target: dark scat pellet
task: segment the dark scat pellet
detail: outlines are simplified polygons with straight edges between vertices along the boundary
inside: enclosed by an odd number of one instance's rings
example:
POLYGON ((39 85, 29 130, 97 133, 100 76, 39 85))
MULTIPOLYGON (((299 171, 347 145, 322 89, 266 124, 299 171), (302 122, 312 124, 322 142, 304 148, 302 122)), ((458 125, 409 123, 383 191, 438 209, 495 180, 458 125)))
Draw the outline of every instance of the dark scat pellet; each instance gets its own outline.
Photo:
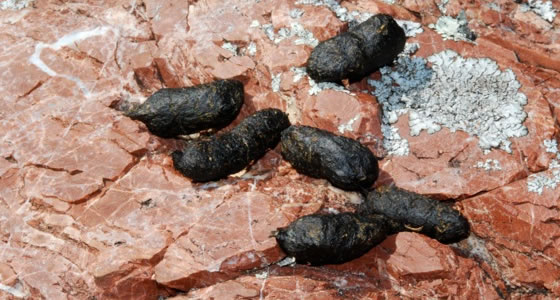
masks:
POLYGON ((430 198, 392 186, 388 187, 382 187, 369 193, 366 201, 360 210, 362 212, 383 215, 392 221, 391 232, 408 231, 419 232, 435 239, 445 244, 454 243, 468 237, 469 233, 469 225, 467 220, 462 216, 460 212, 445 204, 437 200, 430 198))
POLYGON ((184 88, 168 88, 160 89, 148 98, 145 102, 129 111, 125 114, 134 119, 139 120, 146 124, 149 130, 154 134, 165 138, 194 133, 207 129, 224 127, 231 123, 239 113, 244 99, 244 92, 243 85, 239 80, 220 80, 210 83, 184 88))
POLYGON ((405 32, 394 20, 390 15, 379 14, 372 17, 348 31, 320 43, 313 50, 307 62, 307 71, 310 77, 318 82, 328 81, 337 82, 347 78, 353 81, 358 80, 374 71, 380 67, 391 63, 404 48, 406 40, 405 32))
POLYGON ((295 258, 298 263, 315 265, 334 264, 343 263, 359 257, 384 240, 387 232, 385 218, 381 216, 369 215, 360 215, 352 213, 340 213, 342 214, 323 215, 317 214, 309 215, 299 218, 287 227, 278 229, 275 234, 277 242, 286 254, 295 258))
POLYGON ((281 146, 282 156, 299 172, 312 177, 326 179, 337 187, 349 190, 355 190, 371 186, 377 178, 379 172, 378 161, 368 148, 357 141, 346 137, 335 135, 327 131, 307 126, 291 126, 282 133, 281 146))
POLYGON ((289 118, 282 111, 275 109, 265 109, 255 113, 244 120, 232 130, 221 135, 202 139, 189 141, 183 151, 175 151, 172 155, 174 167, 187 177, 199 182, 217 180, 240 171, 246 167, 253 161, 264 155, 268 149, 275 147, 279 141, 282 130, 290 126, 289 118))

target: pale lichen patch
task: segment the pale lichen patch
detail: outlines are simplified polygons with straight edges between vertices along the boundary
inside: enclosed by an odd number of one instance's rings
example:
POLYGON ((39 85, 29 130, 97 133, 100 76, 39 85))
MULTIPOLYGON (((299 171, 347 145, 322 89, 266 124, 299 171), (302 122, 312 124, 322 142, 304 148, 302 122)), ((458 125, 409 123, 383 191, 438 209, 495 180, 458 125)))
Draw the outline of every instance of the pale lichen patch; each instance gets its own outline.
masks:
POLYGON ((338 127, 338 131, 342 134, 348 131, 348 132, 352 132, 354 123, 360 119, 362 115, 358 114, 352 118, 345 123, 339 125, 338 127))
POLYGON ((271 86, 273 92, 278 92, 280 91, 281 77, 282 73, 278 73, 280 74, 272 75, 271 86))
POLYGON ((419 23, 407 20, 395 20, 400 27, 402 27, 405 32, 406 37, 414 37, 424 31, 421 24, 419 23))
POLYGON ((551 160, 547 169, 551 170, 551 174, 549 176, 542 174, 533 174, 529 176, 527 184, 528 184, 528 191, 536 193, 540 195, 544 190, 546 188, 554 190, 560 183, 560 152, 558 151, 557 144, 556 140, 544 140, 543 143, 546 152, 555 154, 555 159, 551 160))
POLYGON ((235 56, 239 55, 238 54, 238 46, 232 43, 228 42, 224 42, 221 47, 226 50, 227 50, 233 54, 235 56))
POLYGON ((435 24, 428 25, 428 27, 432 28, 442 36, 444 40, 464 41, 471 42, 476 39, 476 34, 469 29, 467 20, 464 11, 460 11, 462 12, 455 18, 448 16, 441 16, 435 24))
POLYGON ((556 140, 552 139, 550 140, 545 140, 543 141, 545 148, 546 152, 551 153, 557 153, 558 151, 557 144, 556 140))
POLYGON ((556 16, 556 11, 553 7, 551 1, 544 2, 539 0, 528 0, 528 2, 521 4, 520 9, 525 12, 532 11, 543 19, 552 24, 556 16))
POLYGON ((293 82, 295 83, 299 82, 302 78, 307 78, 310 87, 308 91, 308 95, 318 95, 321 91, 330 89, 342 92, 349 94, 354 94, 351 92, 342 85, 336 83, 328 82, 320 82, 318 83, 308 76, 307 72, 305 67, 293 67, 289 70, 294 73, 293 82))
MULTIPOLYGON (((375 88, 374 94, 383 108, 383 126, 390 126, 397 122, 399 116, 408 113, 409 117, 410 134, 414 136, 425 130, 429 133, 435 133, 443 127, 449 128, 452 132, 461 130, 479 138, 479 146, 486 151, 497 147, 511 154, 509 138, 525 136, 528 132, 523 123, 527 115, 522 109, 527 102, 526 96, 518 91, 521 85, 516 79, 512 70, 501 71, 496 63, 489 59, 464 58, 452 51, 447 50, 433 55, 427 58, 400 56, 397 60, 394 68, 385 67, 380 70, 382 75, 381 80, 369 80, 368 83, 375 88)), ((397 130, 385 128, 388 150, 390 154, 409 153, 406 149, 395 148, 404 147, 406 143, 400 142, 397 130)))
POLYGON ((20 10, 28 7, 32 5, 35 0, 5 0, 0 3, 0 10, 20 10))
POLYGON ((263 31, 268 38, 276 44, 278 44, 282 41, 286 39, 294 37, 298 37, 294 42, 294 44, 299 45, 308 45, 314 47, 318 45, 319 41, 314 37, 313 33, 307 30, 300 24, 296 22, 291 23, 289 28, 287 27, 280 28, 276 33, 272 24, 265 24, 260 26, 263 31))
POLYGON ((253 42, 252 42, 246 47, 245 52, 246 53, 250 56, 255 56, 257 52, 257 48, 255 43, 253 42))
POLYGON ((494 159, 488 159, 485 161, 480 161, 473 165, 474 168, 483 169, 487 171, 497 171, 502 170, 501 166, 499 161, 494 159))
POLYGON ((350 27, 355 24, 362 22, 366 20, 374 14, 366 12, 355 11, 348 11, 348 9, 342 6, 338 1, 332 0, 300 0, 294 3, 300 5, 302 4, 307 5, 322 6, 326 7, 332 11, 336 16, 340 20, 344 22, 351 22, 350 27))

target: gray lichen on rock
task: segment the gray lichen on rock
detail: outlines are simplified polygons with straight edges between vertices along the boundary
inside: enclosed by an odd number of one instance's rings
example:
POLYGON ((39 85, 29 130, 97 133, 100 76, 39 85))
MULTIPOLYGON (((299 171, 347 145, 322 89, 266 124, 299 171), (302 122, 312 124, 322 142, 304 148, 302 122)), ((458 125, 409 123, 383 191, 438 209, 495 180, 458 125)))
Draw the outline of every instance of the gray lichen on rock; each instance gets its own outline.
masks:
POLYGON ((542 194, 545 188, 555 190, 560 183, 560 153, 558 149, 556 140, 544 140, 543 143, 546 152, 550 153, 554 153, 556 157, 550 161, 548 168, 552 173, 547 176, 541 173, 530 175, 527 182, 528 187, 528 191, 536 193, 540 195, 542 194))
POLYGON ((221 47, 226 50, 230 51, 234 56, 237 56, 238 54, 238 46, 236 44, 228 42, 224 42, 221 47))
POLYGON ((6 0, 1 2, 0 5, 0 10, 20 10, 28 7, 32 5, 35 0, 6 0))
POLYGON ((543 19, 551 23, 553 22, 556 16, 556 11, 553 7, 551 1, 544 2, 539 0, 528 0, 528 2, 521 4, 520 9, 525 12, 530 10, 537 14, 543 19))
POLYGON ((268 38, 276 44, 278 44, 282 41, 294 37, 298 37, 294 42, 295 45, 306 45, 314 47, 320 42, 314 37, 313 33, 305 29, 301 24, 296 22, 292 22, 289 27, 284 27, 280 28, 276 33, 272 24, 264 24, 261 26, 256 23, 251 25, 251 27, 260 27, 264 32, 268 38))
POLYGON ((444 40, 464 41, 471 42, 476 39, 476 34, 468 27, 468 23, 465 12, 461 11, 456 18, 448 16, 441 16, 435 24, 430 24, 429 27, 433 29, 437 32, 442 36, 444 40))
POLYGON ((321 82, 317 83, 311 78, 309 76, 305 67, 291 67, 290 70, 293 74, 293 82, 295 83, 299 82, 302 78, 307 78, 310 87, 308 90, 308 94, 312 96, 317 95, 321 92, 325 90, 333 90, 343 92, 348 94, 355 95, 343 86, 343 85, 335 83, 329 82, 321 82))
POLYGON ((407 20, 395 20, 400 27, 402 27, 405 33, 406 37, 414 37, 419 34, 423 32, 422 24, 415 22, 407 20))
POLYGON ((417 135, 423 130, 433 134, 445 126, 452 131, 461 130, 479 138, 479 146, 486 151, 496 147, 511 153, 511 145, 510 138, 525 136, 528 132, 523 122, 528 115, 522 110, 527 101, 527 97, 518 91, 521 86, 510 69, 501 71, 493 60, 462 57, 455 52, 448 50, 433 55, 427 58, 400 56, 393 67, 385 67, 381 69, 382 78, 378 80, 368 80, 369 84, 375 88, 374 94, 383 108, 383 131, 385 139, 384 145, 390 154, 399 155, 408 155, 407 144, 399 140, 397 131, 386 127, 395 123, 400 115, 409 113, 410 135, 417 135))
POLYGON ((483 169, 487 171, 498 171, 502 170, 502 168, 499 161, 494 159, 488 159, 485 161, 479 161, 475 164, 473 166, 474 168, 483 169))
POLYGON ((544 140, 543 143, 545 147, 546 152, 553 153, 557 153, 558 151, 558 147, 556 140, 550 139, 552 140, 544 140))
POLYGON ((347 8, 340 5, 339 1, 333 0, 299 0, 294 4, 305 5, 324 6, 331 10, 336 16, 340 20, 344 22, 351 22, 350 27, 355 24, 360 23, 370 18, 373 14, 366 12, 362 12, 355 10, 349 12, 347 8))
POLYGON ((280 88, 281 80, 281 73, 275 74, 277 75, 272 74, 271 81, 271 88, 273 92, 279 92, 280 88))

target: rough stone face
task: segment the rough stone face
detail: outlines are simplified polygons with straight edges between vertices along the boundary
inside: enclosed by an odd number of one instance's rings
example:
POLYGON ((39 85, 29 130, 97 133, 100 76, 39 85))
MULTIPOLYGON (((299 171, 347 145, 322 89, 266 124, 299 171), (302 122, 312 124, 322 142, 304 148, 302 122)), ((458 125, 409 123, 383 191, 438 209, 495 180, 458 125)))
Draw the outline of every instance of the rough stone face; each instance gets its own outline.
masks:
MULTIPOLYGON (((155 299, 162 297, 189 299, 229 296, 270 299, 315 298, 319 299, 382 298, 554 299, 560 297, 558 282, 560 275, 558 154, 551 145, 558 141, 560 48, 560 17, 540 12, 527 1, 523 5, 510 0, 436 1, 340 1, 307 0, 217 1, 115 1, 104 3, 36 0, 20 6, 0 2, 0 192, 0 299, 155 299), (416 233, 394 234, 360 258, 344 264, 318 267, 277 265, 285 256, 268 232, 309 214, 353 211, 364 199, 359 193, 343 191, 322 180, 300 175, 274 149, 247 170, 211 184, 195 184, 173 169, 170 153, 183 147, 181 140, 163 139, 150 134, 143 125, 114 109, 122 100, 139 104, 158 89, 186 87, 230 77, 244 83, 245 104, 226 132, 256 111, 271 107, 285 111, 293 124, 314 126, 356 139, 381 158, 379 186, 387 183, 434 198, 452 198, 471 226, 471 236, 458 244, 445 245, 416 233), (367 80, 381 80, 379 71, 359 82, 336 84, 317 83, 309 79, 303 68, 315 44, 348 30, 355 23, 382 12, 423 30, 407 30, 409 55, 426 58, 450 49, 463 58, 490 58, 502 72, 510 68, 528 102, 525 106, 527 135, 511 138, 511 154, 497 148, 484 153, 477 136, 443 127, 437 133, 411 132, 408 114, 401 115, 391 129, 383 126, 384 109, 367 80), (446 40, 429 26, 445 16, 458 20, 461 10, 477 39, 473 42, 446 40), (409 155, 389 155, 383 145, 397 134, 408 143, 409 155)), ((560 1, 551 1, 553 10, 560 11, 560 1)))
POLYGON ((275 245, 275 241, 271 234, 277 227, 285 226, 288 220, 283 214, 275 214, 272 199, 264 194, 256 192, 239 194, 222 205, 197 222, 186 235, 180 237, 168 248, 162 260, 155 268, 155 281, 170 287, 187 291, 192 288, 205 286, 238 276, 245 270, 264 267, 281 259, 284 255, 275 245))

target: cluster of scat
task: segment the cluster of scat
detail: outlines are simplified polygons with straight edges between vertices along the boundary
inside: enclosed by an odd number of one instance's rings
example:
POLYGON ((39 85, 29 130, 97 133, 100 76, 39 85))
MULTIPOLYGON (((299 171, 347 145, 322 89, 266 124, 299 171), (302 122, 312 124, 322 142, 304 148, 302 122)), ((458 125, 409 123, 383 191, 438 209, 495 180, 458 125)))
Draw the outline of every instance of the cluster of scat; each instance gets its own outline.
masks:
POLYGON ((560 154, 556 140, 545 140, 543 142, 546 152, 553 153, 555 157, 549 164, 548 168, 550 172, 549 176, 542 174, 533 174, 529 176, 528 181, 528 191, 536 193, 540 195, 542 194, 545 188, 555 190, 560 183, 560 154))
POLYGON ((408 142, 399 136, 398 129, 391 125, 397 122, 399 116, 408 113, 410 133, 413 137, 425 129, 430 134, 439 131, 444 126, 452 131, 461 130, 479 138, 479 146, 486 151, 497 147, 511 154, 511 143, 508 138, 525 136, 528 132, 523 122, 527 116, 522 107, 527 104, 527 97, 519 91, 520 85, 511 69, 501 71, 495 62, 487 58, 464 58, 453 51, 447 50, 430 56, 426 59, 401 55, 397 60, 394 67, 385 67, 380 69, 382 76, 380 80, 369 80, 368 83, 375 88, 374 94, 383 108, 382 130, 385 138, 384 145, 390 154, 399 155, 408 155, 408 142))

